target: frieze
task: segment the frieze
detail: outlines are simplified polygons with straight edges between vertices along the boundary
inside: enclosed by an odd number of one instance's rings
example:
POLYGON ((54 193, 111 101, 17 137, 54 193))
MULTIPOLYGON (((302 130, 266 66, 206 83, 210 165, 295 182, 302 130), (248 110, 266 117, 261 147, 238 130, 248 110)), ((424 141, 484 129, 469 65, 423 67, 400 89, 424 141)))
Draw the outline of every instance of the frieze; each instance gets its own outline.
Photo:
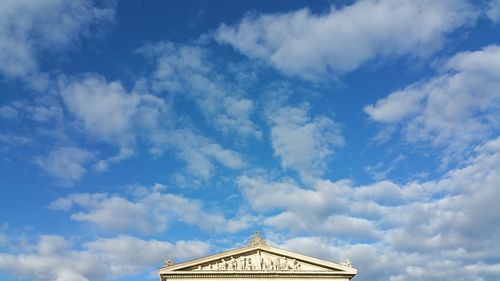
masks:
POLYGON ((194 267, 190 270, 211 271, 289 271, 310 270, 321 269, 301 262, 293 258, 274 255, 259 250, 254 253, 248 255, 232 256, 194 267))

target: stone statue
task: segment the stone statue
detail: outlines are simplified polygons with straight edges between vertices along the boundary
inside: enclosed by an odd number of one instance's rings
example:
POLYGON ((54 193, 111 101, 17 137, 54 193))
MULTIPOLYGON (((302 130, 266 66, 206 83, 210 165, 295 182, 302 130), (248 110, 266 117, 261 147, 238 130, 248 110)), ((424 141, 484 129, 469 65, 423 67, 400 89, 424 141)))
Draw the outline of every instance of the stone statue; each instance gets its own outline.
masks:
POLYGON ((248 244, 249 245, 266 244, 265 239, 262 238, 259 231, 255 231, 248 244))
MULTIPOLYGON (((196 270, 206 270, 229 271, 259 271, 263 270, 270 271, 272 270, 277 271, 285 271, 300 270, 302 265, 299 261, 294 258, 290 258, 288 257, 271 255, 258 249, 257 251, 246 255, 232 256, 227 257, 201 265, 196 266, 196 270)), ((350 266, 350 261, 347 265, 348 259, 343 264, 347 266, 350 266)), ((166 261, 165 263, 171 265, 174 263, 170 261, 166 261)))
POLYGON ((256 261, 255 265, 257 270, 263 270, 263 259, 261 255, 260 251, 258 251, 256 257, 256 261))
POLYGON ((170 259, 165 259, 164 262, 164 267, 168 267, 174 265, 174 262, 170 259))
POLYGON ((238 266, 236 259, 233 258, 235 257, 231 257, 229 268, 231 270, 237 270, 237 266, 238 266))
POLYGON ((294 269, 296 270, 300 270, 301 265, 298 261, 294 259, 294 269))

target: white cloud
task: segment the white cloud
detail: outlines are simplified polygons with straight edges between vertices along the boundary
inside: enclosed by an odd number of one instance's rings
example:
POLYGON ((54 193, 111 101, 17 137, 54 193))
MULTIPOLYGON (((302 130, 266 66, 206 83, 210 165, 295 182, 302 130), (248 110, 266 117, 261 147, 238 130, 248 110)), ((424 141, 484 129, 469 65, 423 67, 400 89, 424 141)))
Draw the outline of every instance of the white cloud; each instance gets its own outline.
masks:
POLYGON ((356 279, 363 280, 467 280, 497 280, 500 276, 497 270, 500 250, 499 231, 500 210, 497 203, 500 198, 498 186, 500 179, 500 139, 496 138, 476 147, 473 155, 467 159, 464 167, 452 169, 437 179, 422 182, 414 181, 399 185, 389 181, 376 182, 370 185, 357 186, 347 181, 333 182, 320 180, 310 189, 302 188, 291 182, 272 182, 263 178, 241 177, 238 182, 252 209, 268 215, 263 221, 268 225, 282 230, 283 236, 274 236, 277 243, 289 249, 336 261, 349 258, 355 267, 361 269, 356 279), (296 237, 288 241, 286 237, 296 237))
POLYGON ((142 54, 149 58, 155 63, 156 67, 151 80, 152 88, 156 91, 166 91, 170 93, 180 93, 195 101, 204 116, 214 128, 226 134, 235 133, 239 136, 261 138, 262 133, 252 119, 255 106, 252 100, 245 97, 245 87, 249 79, 240 79, 242 69, 228 65, 224 65, 225 72, 219 71, 210 53, 201 47, 184 45, 178 46, 168 42, 162 42, 154 45, 148 45, 138 50, 138 53, 142 54))
POLYGON ((405 159, 405 155, 399 154, 398 156, 387 163, 382 161, 378 162, 375 166, 369 165, 365 167, 365 171, 371 175, 375 180, 379 181, 385 179, 387 176, 389 174, 397 167, 398 163, 405 159))
POLYGON ((271 127, 271 140, 275 155, 280 158, 282 167, 286 169, 290 168, 296 170, 304 178, 319 176, 325 171, 328 158, 332 156, 335 148, 344 144, 344 140, 340 132, 339 126, 331 119, 323 116, 313 118, 308 115, 308 109, 305 107, 282 107, 268 112, 268 117, 271 127))
POLYGON ((202 256, 208 252, 209 247, 206 243, 199 241, 178 241, 174 244, 155 240, 144 240, 129 236, 120 235, 114 238, 103 238, 93 241, 85 243, 85 246, 89 251, 99 253, 100 257, 107 261, 110 266, 110 270, 116 274, 125 275, 132 275, 161 262, 166 258, 186 260, 185 259, 202 256))
POLYGON ((89 32, 95 25, 102 25, 112 21, 114 17, 114 6, 94 7, 93 2, 89 0, 40 0, 35 2, 27 0, 6 0, 0 2, 0 72, 8 77, 24 77, 32 74, 37 75, 38 61, 42 53, 50 53, 62 50, 77 43, 79 36, 87 36, 97 31, 89 32))
MULTIPOLYGON (((47 93, 42 96, 35 96, 33 99, 29 100, 18 99, 3 107, 6 108, 6 114, 8 111, 11 118, 16 118, 21 121, 34 121, 38 123, 37 126, 42 125, 49 127, 62 127, 61 125, 64 121, 64 111, 59 99, 59 98, 51 93, 47 93)), ((2 110, 0 108, 0 116, 2 110)))
POLYGON ((445 36, 456 29, 472 23, 478 14, 475 8, 466 1, 439 1, 423 0, 415 1, 381 0, 377 1, 365 0, 337 9, 332 6, 329 12, 322 14, 312 14, 309 10, 305 9, 283 14, 249 15, 233 26, 224 24, 215 32, 217 42, 229 44, 242 53, 252 58, 263 60, 285 73, 312 79, 330 73, 341 73, 351 71, 374 59, 406 55, 413 56, 425 56, 442 46, 445 36))
POLYGON ((226 219, 224 215, 210 210, 204 207, 201 201, 170 193, 163 193, 154 189, 136 188, 131 199, 122 196, 103 194, 74 194, 54 200, 49 207, 55 210, 74 211, 71 215, 72 220, 91 223, 105 230, 120 232, 127 232, 156 233, 165 231, 170 223, 178 221, 191 225, 197 226, 204 230, 210 230, 218 232, 234 232, 248 227, 254 218, 247 216, 235 219, 226 219))
POLYGON ((128 230, 132 228, 148 233, 159 228, 164 228, 166 224, 157 220, 147 212, 152 211, 146 206, 132 202, 131 202, 126 199, 118 197, 109 197, 106 198, 93 208, 89 208, 89 206, 83 206, 92 210, 87 213, 83 212, 78 212, 71 215, 71 219, 78 221, 89 222, 98 225, 106 230, 114 230, 120 232, 128 230))
MULTIPOLYGON (((61 76, 58 80, 58 96, 53 96, 30 103, 17 101, 6 107, 10 113, 10 108, 14 109, 23 118, 28 118, 41 124, 35 133, 38 138, 43 131, 52 129, 54 134, 58 134, 60 142, 67 146, 75 141, 73 136, 70 140, 69 135, 75 133, 75 129, 84 139, 79 143, 101 143, 110 144, 119 151, 115 154, 107 155, 103 153, 95 153, 93 158, 87 158, 79 160, 81 172, 72 174, 58 173, 60 178, 66 177, 64 185, 70 185, 82 178, 87 169, 86 164, 91 164, 94 170, 100 172, 107 170, 110 164, 122 161, 135 155, 138 146, 143 145, 149 149, 149 153, 155 157, 161 156, 166 149, 171 149, 177 157, 186 162, 189 174, 204 180, 208 180, 213 176, 217 165, 234 170, 242 169, 246 164, 241 155, 233 150, 223 147, 216 142, 189 129, 174 129, 170 105, 163 98, 147 93, 140 87, 135 87, 131 91, 127 91, 120 81, 107 81, 104 77, 94 74, 72 77, 61 76)), ((15 136, 1 135, 0 141, 12 143, 15 136)), ((246 108, 245 103, 239 104, 243 100, 233 100, 236 108, 246 108)), ((36 162, 45 164, 40 157, 36 162)), ((52 172, 56 168, 50 168, 52 172)), ((50 174, 56 175, 55 171, 50 174)))
POLYGON ((165 101, 158 97, 145 93, 127 92, 119 81, 108 82, 102 77, 95 75, 89 75, 79 78, 67 79, 63 77, 59 82, 60 91, 63 102, 70 114, 75 118, 83 132, 93 139, 110 143, 118 146, 119 150, 118 154, 101 161, 95 166, 99 170, 105 170, 110 163, 120 161, 129 157, 134 154, 135 142, 140 141, 147 143, 151 154, 157 156, 164 152, 167 140, 166 128, 169 123, 169 110, 165 101))
POLYGON ((315 189, 304 189, 291 182, 271 182, 263 178, 254 178, 243 176, 238 179, 238 184, 242 189, 243 193, 253 209, 261 213, 270 215, 264 219, 264 224, 281 229, 289 229, 296 233, 313 233, 325 235, 334 235, 348 239, 372 239, 378 237, 380 233, 375 223, 364 217, 362 212, 350 212, 352 200, 348 194, 352 192, 349 182, 341 182, 333 184, 318 184, 315 189))
POLYGON ((60 147, 53 150, 47 155, 43 157, 37 157, 34 162, 44 171, 56 179, 59 185, 66 186, 71 186, 76 182, 82 179, 88 170, 84 167, 95 157, 93 153, 87 150, 75 147, 60 147))
POLYGON ((487 4, 486 14, 490 20, 494 22, 495 23, 499 23, 500 21, 500 0, 489 0, 487 4))
POLYGON ((18 115, 18 111, 14 108, 10 106, 4 106, 0 107, 0 117, 6 119, 13 119, 17 117, 18 115))
POLYGON ((463 158, 472 145, 483 141, 494 134, 495 129, 500 125, 500 83, 498 79, 500 75, 500 46, 492 45, 478 51, 460 53, 454 56, 444 63, 441 74, 427 81, 410 85, 406 88, 392 93, 384 99, 379 100, 373 105, 366 106, 365 111, 372 120, 386 124, 401 124, 404 135, 409 142, 422 142, 438 147, 445 147, 448 156, 463 158))
POLYGON ((227 168, 234 169, 240 169, 246 166, 245 162, 238 153, 232 150, 223 148, 218 144, 205 137, 199 135, 193 131, 188 129, 179 129, 171 132, 171 144, 179 151, 177 155, 179 158, 186 162, 188 171, 193 175, 202 179, 207 180, 211 178, 215 170, 214 161, 227 168))
POLYGON ((209 247, 206 243, 199 241, 178 241, 174 244, 169 242, 154 240, 144 240, 134 237, 121 235, 113 238, 100 238, 82 243, 81 247, 77 247, 71 242, 60 236, 41 236, 36 243, 28 246, 36 250, 23 250, 26 246, 16 245, 16 253, 0 253, 0 271, 16 277, 33 279, 43 281, 88 281, 107 280, 118 277, 133 275, 153 269, 152 266, 159 263, 167 257, 178 259, 185 259, 197 257, 204 255, 208 252, 209 247))
MULTIPOLYGON (((345 259, 349 259, 354 267, 358 269, 358 273, 355 278, 360 281, 371 280, 400 280, 395 278, 400 272, 405 270, 407 264, 415 264, 415 257, 403 254, 399 254, 382 249, 380 245, 372 244, 347 244, 340 240, 331 237, 313 236, 299 236, 297 237, 280 242, 279 246, 286 249, 340 263, 345 259)), ((404 276, 410 280, 414 280, 404 276)))
POLYGON ((32 144, 36 142, 34 139, 28 137, 20 136, 12 134, 6 134, 0 133, 0 142, 1 142, 9 146, 27 145, 32 144))

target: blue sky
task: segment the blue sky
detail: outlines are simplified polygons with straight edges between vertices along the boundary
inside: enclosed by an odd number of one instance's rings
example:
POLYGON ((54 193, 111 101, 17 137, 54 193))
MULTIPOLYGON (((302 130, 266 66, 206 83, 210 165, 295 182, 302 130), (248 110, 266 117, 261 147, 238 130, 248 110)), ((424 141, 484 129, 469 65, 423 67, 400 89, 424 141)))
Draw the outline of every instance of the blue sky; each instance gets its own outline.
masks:
POLYGON ((0 279, 5 280, 158 280, 155 271, 166 258, 183 261, 243 245, 254 231, 259 230, 271 245, 336 262, 349 258, 359 272, 355 280, 500 280, 500 1, 397 1, 162 1, 20 0, 0 2, 0 279))

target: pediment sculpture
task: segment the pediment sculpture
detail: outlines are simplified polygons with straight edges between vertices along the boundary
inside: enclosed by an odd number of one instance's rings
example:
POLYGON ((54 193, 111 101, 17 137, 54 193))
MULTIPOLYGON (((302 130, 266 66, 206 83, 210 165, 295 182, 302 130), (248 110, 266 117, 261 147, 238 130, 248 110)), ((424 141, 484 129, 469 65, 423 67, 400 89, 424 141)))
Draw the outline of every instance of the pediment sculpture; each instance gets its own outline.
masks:
POLYGON ((311 278, 316 278, 347 281, 356 275, 357 271, 348 260, 341 264, 319 259, 288 251, 268 245, 257 231, 250 240, 247 246, 184 262, 177 264, 170 260, 166 260, 163 267, 159 269, 160 281, 172 281, 175 279, 181 279, 189 281, 210 281, 223 278, 226 281, 241 281, 241 278, 263 278, 266 280, 270 278, 279 281, 288 281, 292 279, 299 281, 305 281, 311 278))
POLYGON ((233 256, 221 259, 217 261, 198 266, 193 270, 238 270, 242 271, 257 270, 265 270, 270 271, 274 270, 278 271, 301 270, 302 263, 293 258, 288 258, 288 257, 272 255, 266 252, 258 250, 255 253, 248 255, 233 256))

